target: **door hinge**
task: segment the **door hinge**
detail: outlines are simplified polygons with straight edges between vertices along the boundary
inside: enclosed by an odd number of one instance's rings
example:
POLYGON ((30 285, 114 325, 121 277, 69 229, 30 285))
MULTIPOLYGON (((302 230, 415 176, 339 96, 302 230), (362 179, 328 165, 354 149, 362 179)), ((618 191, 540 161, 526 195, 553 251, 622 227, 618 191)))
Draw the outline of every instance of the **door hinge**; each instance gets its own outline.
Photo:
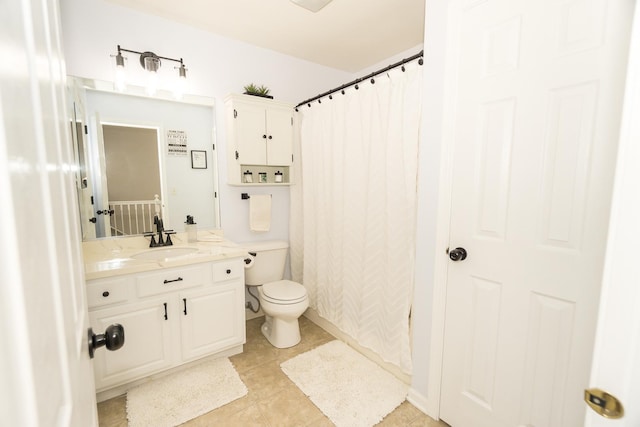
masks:
POLYGON ((292 164, 294 161, 294 155, 293 154, 291 155, 292 159, 292 164))
POLYGON ((212 144, 213 150, 214 152, 215 150, 215 144, 212 144))
POLYGON ((234 113, 234 118, 237 118, 238 115, 237 110, 234 109, 233 111, 234 113))
POLYGON ((91 205, 94 205, 94 196, 92 196, 90 197, 91 205))
POLYGON ((214 198, 217 198, 217 192, 214 192, 214 198))
POLYGON ((291 124, 293 127, 293 117, 291 117, 291 124))
POLYGON ((237 150, 235 152, 235 159, 238 160, 239 158, 239 154, 237 150))
POLYGON ((84 125, 84 133, 87 134, 88 134, 88 126, 86 125, 84 125))

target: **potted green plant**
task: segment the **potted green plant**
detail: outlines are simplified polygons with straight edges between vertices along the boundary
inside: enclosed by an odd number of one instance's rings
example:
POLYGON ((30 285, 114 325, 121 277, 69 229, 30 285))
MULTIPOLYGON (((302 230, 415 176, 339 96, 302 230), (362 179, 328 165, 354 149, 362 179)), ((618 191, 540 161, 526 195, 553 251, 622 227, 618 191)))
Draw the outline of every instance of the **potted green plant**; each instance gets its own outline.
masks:
POLYGON ((266 87, 267 86, 262 85, 258 87, 252 83, 251 84, 244 86, 245 94, 262 97, 266 98, 273 99, 273 96, 269 95, 270 90, 266 87))

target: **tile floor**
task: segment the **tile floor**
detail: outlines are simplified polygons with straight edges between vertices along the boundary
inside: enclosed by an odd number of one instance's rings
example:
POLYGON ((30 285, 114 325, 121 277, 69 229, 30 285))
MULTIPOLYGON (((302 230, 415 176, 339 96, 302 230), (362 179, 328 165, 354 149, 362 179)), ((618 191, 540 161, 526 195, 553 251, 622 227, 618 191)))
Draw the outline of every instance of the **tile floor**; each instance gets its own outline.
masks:
MULTIPOLYGON (((261 334, 260 327, 263 317, 247 321, 247 340, 243 353, 230 358, 241 378, 249 390, 247 395, 215 410, 185 423, 183 427, 205 427, 215 426, 296 427, 303 426, 316 427, 333 426, 332 422, 299 390, 280 369, 279 364, 299 354, 310 350, 335 338, 331 335, 304 317, 300 317, 300 323, 302 340, 297 346, 287 349, 278 349, 271 346, 261 334)), ((406 401, 386 417, 378 426, 447 427, 445 423, 434 421, 406 401)), ((125 403, 126 399, 123 395, 98 404, 100 427, 127 427, 125 403)))

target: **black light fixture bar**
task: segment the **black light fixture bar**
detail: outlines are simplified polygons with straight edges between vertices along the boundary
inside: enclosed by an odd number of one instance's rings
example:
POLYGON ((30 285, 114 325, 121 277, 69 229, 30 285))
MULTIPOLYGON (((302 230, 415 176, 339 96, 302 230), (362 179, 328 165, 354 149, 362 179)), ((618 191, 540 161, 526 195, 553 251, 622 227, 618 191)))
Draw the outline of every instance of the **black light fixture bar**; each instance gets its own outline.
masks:
POLYGON ((299 107, 306 104, 310 107, 312 102, 320 99, 324 97, 358 84, 359 83, 368 79, 372 79, 376 76, 403 65, 416 59, 420 58, 419 64, 422 65, 423 61, 422 59, 424 50, 408 58, 403 59, 382 69, 373 72, 363 77, 354 80, 339 87, 335 88, 304 101, 295 106, 296 112, 299 107))
POLYGON ((142 55, 151 53, 152 54, 156 57, 160 59, 167 60, 179 63, 184 66, 183 59, 183 58, 178 59, 156 55, 155 53, 151 52, 141 52, 133 50, 123 48, 119 45, 117 45, 118 53, 120 54, 122 50, 123 51, 125 52, 137 54, 142 56, 142 55))

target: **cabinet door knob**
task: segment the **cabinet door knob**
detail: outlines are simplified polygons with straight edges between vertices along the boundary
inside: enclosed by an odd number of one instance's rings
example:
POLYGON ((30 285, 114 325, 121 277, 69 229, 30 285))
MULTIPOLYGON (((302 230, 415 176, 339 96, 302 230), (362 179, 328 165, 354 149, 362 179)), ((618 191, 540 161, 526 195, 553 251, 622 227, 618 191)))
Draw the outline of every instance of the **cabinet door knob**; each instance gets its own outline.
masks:
POLYGON ((110 295, 109 291, 104 291, 102 294, 103 297, 108 297, 110 295))
POLYGON ((269 134, 268 139, 271 140, 272 138, 271 134, 270 136, 269 134))
POLYGON ((262 139, 265 139, 267 138, 267 135, 265 134, 264 133, 262 137, 264 138, 262 139))
POLYGON ((226 272, 228 274, 232 273, 231 272, 231 269, 227 269, 226 272))

